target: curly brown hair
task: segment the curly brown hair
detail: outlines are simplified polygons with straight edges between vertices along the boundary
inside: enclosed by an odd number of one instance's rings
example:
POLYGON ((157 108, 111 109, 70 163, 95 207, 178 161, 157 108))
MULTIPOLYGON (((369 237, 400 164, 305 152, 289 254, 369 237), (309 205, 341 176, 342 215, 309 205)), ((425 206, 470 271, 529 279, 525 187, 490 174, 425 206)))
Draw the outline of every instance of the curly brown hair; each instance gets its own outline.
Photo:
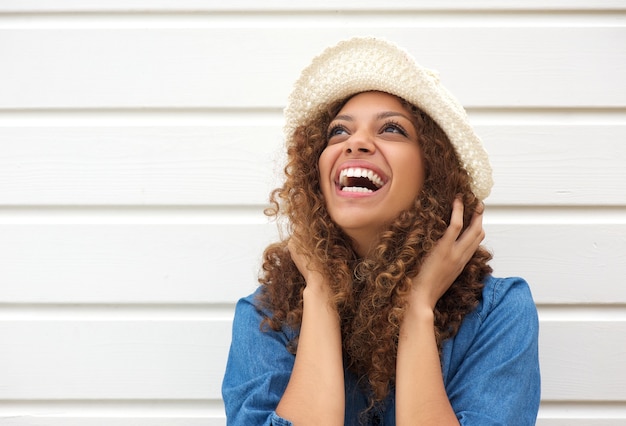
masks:
MULTIPOLYGON (((365 258, 359 258, 352 247, 350 240, 330 218, 320 189, 318 160, 327 143, 327 130, 331 121, 349 98, 331 105, 324 113, 297 129, 288 144, 285 184, 271 193, 271 207, 265 211, 268 216, 287 219, 287 233, 298 240, 304 253, 320 265, 333 295, 332 302, 340 315, 344 357, 347 368, 355 372, 369 394, 371 404, 382 402, 394 385, 399 330, 405 313, 407 296, 411 288, 411 278, 416 276, 424 260, 448 228, 454 199, 460 194, 464 205, 464 230, 481 203, 470 190, 470 178, 462 167, 446 134, 428 115, 407 102, 403 103, 411 113, 425 161, 425 183, 412 208, 402 212, 380 235, 378 243, 365 258)), ((287 327, 297 332, 302 321, 304 280, 287 249, 288 235, 284 240, 270 245, 265 249, 259 300, 262 306, 271 313, 261 325, 277 331, 287 327)), ((441 352, 442 342, 456 334, 465 315, 472 311, 480 300, 484 277, 491 272, 488 262, 492 256, 480 246, 454 283, 438 302, 435 309, 435 328, 438 346, 441 352)), ((297 349, 297 337, 288 346, 293 354, 297 349)))

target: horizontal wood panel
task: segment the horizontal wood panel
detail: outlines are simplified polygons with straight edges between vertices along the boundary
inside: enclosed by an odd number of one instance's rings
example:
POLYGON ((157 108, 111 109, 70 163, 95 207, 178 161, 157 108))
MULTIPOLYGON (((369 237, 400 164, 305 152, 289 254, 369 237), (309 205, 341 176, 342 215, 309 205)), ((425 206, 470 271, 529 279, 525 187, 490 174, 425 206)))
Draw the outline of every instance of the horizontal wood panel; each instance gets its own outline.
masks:
POLYGON ((49 414, 33 415, 31 413, 36 410, 29 408, 29 412, 16 417, 4 418, 0 413, 0 420, 3 426, 224 426, 226 423, 225 416, 215 417, 190 417, 183 414, 175 417, 171 416, 149 417, 142 418, 120 415, 116 418, 101 416, 82 416, 66 417, 65 415, 53 416, 49 414))
POLYGON ((543 400, 540 407, 537 425, 563 426, 576 425, 585 426, 589 425, 598 426, 608 426, 623 425, 626 420, 626 401, 597 401, 591 402, 569 401, 547 401, 543 400))
POLYGON ((468 107, 621 107, 626 106, 626 88, 616 84, 626 72, 626 50, 621 40, 626 39, 626 27, 596 27, 522 28, 501 26, 475 27, 415 28, 409 19, 402 26, 390 21, 387 27, 364 25, 319 28, 320 19, 311 19, 310 26, 301 23, 295 28, 247 28, 237 24, 233 28, 39 29, 4 29, 0 37, 0 57, 7 58, 0 70, 0 108, 143 108, 184 107, 282 107, 301 68, 325 47, 349 36, 367 34, 387 37, 413 52, 421 63, 440 72, 444 84, 468 107))
POLYGON ((606 419, 600 412, 597 417, 592 414, 590 416, 583 418, 572 418, 566 415, 565 415, 560 418, 544 418, 538 417, 536 425, 539 426, 623 426, 626 421, 626 408, 622 407, 623 413, 619 417, 606 419))
POLYGON ((234 302, 240 297, 252 292, 257 285, 257 273, 260 269, 260 257, 264 247, 274 233, 274 227, 259 225, 216 225, 118 225, 2 226, 1 256, 7 256, 0 268, 5 279, 0 289, 0 300, 6 303, 57 303, 212 303, 234 302))
POLYGON ((544 304, 593 303, 621 304, 626 302, 626 289, 621 285, 622 277, 626 275, 626 225, 556 225, 552 224, 538 225, 490 225, 486 224, 487 239, 484 244, 495 254, 492 263, 495 276, 508 276, 521 275, 530 283, 536 303, 544 304))
POLYGON ((0 128, 0 145, 2 152, 0 159, 0 197, 2 204, 23 205, 107 205, 211 205, 234 204, 262 205, 267 203, 276 164, 273 156, 282 143, 280 128, 263 126, 240 126, 233 124, 226 126, 188 127, 112 128, 104 127, 68 128, 40 127, 26 128, 0 128))
MULTIPOLYGON (((0 400, 16 400, 165 399, 220 399, 220 390, 230 339, 231 321, 114 321, 109 321, 0 321, 0 360, 5 369, 0 387, 0 400)), ((541 355, 543 398, 552 401, 626 401, 626 377, 615 373, 615 367, 621 364, 626 348, 626 341, 615 337, 626 334, 626 322, 547 321, 541 323, 540 351, 541 355)))
POLYGON ((228 2, 217 0, 180 0, 176 1, 164 0, 95 0, 87 2, 79 0, 57 0, 52 3, 48 0, 22 0, 18 3, 6 2, 0 4, 0 11, 8 12, 85 11, 189 11, 216 11, 225 10, 243 13, 253 10, 270 10, 305 11, 320 10, 332 12, 339 10, 442 10, 526 10, 600 10, 605 9, 616 10, 625 9, 624 3, 619 0, 598 0, 591 2, 580 0, 510 0, 506 2, 495 0, 432 0, 416 2, 407 2, 403 0, 353 0, 343 1, 339 6, 334 0, 320 0, 313 3, 284 0, 266 0, 262 4, 254 0, 232 0, 228 2))
POLYGON ((231 331, 231 321, 204 322, 200 321, 38 321, 0 322, 0 359, 5 368, 0 386, 0 400, 44 400, 139 399, 196 400, 221 398, 220 388, 227 357, 231 331))
POLYGON ((509 205, 626 205, 626 147, 623 142, 626 138, 626 125, 558 125, 476 126, 476 131, 482 136, 494 170, 494 188, 486 203, 509 205))
POLYGON ((225 424, 223 403, 221 399, 185 400, 176 399, 164 400, 92 400, 88 399, 76 400, 65 400, 53 399, 51 400, 0 400, 0 423, 4 426, 8 425, 49 426, 85 426, 89 425, 100 426, 198 426, 202 425, 215 426, 221 426, 225 424))
MULTIPOLYGON (((0 299, 5 303, 128 303, 132 304, 231 303, 254 290, 263 248, 277 235, 273 224, 122 225, 85 225, 0 225, 0 257, 3 261, 0 268, 3 283, 0 287, 0 299)), ((496 254, 493 263, 495 276, 523 276, 530 284, 537 303, 544 304, 626 304, 626 287, 621 284, 626 273, 626 224, 492 224, 487 216, 485 245, 496 254)))
MULTIPOLYGON (((154 126, 0 127, 0 205, 26 206, 78 205, 263 205, 267 203, 269 191, 279 183, 283 146, 280 124, 244 125, 245 119, 233 114, 221 123, 218 116, 211 125, 154 126)), ((626 205, 626 126, 617 124, 511 124, 497 123, 475 125, 490 155, 496 184, 487 203, 495 205, 626 205)))
POLYGON ((541 322, 540 327, 540 351, 542 378, 542 399, 552 401, 558 400, 573 401, 580 399, 583 394, 585 399, 591 401, 626 401, 626 377, 619 369, 623 363, 626 352, 626 340, 620 337, 626 336, 626 321, 612 322, 574 322, 556 322, 541 322))

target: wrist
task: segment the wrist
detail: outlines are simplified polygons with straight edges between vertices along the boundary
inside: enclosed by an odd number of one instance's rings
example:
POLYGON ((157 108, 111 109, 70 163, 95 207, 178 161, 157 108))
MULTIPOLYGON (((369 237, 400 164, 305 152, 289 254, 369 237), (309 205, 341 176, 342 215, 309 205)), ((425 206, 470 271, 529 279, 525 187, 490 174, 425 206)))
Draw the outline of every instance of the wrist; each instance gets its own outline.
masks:
POLYGON ((433 310, 424 305, 415 306, 413 305, 409 305, 406 310, 400 329, 400 335, 401 341, 417 334, 430 333, 434 331, 435 317, 433 310))
POLYGON ((332 302, 331 292, 327 285, 307 285, 304 289, 302 296, 305 315, 309 317, 313 316, 319 322, 323 318, 332 318, 332 322, 339 326, 339 315, 332 302))
POLYGON ((405 316, 409 316, 414 319, 418 320, 422 322, 434 323, 434 309, 424 302, 423 304, 415 304, 417 305, 410 304, 406 312, 405 316))
POLYGON ((304 295, 310 295, 315 297, 322 296, 328 296, 330 290, 324 279, 318 274, 307 277, 306 281, 305 279, 306 285, 304 291, 304 295))
POLYGON ((323 282, 319 282, 315 281, 307 284, 303 292, 303 299, 305 304, 313 304, 320 305, 322 304, 330 306, 331 294, 330 288, 323 282))
POLYGON ((404 321, 405 323, 433 325, 435 317, 434 312, 434 306, 429 302, 429 298, 425 297, 426 296, 418 297, 415 290, 411 294, 405 313, 404 321))
POLYGON ((410 309, 413 309, 417 311, 430 311, 431 313, 434 311, 438 298, 426 285, 415 285, 409 295, 409 303, 410 309))

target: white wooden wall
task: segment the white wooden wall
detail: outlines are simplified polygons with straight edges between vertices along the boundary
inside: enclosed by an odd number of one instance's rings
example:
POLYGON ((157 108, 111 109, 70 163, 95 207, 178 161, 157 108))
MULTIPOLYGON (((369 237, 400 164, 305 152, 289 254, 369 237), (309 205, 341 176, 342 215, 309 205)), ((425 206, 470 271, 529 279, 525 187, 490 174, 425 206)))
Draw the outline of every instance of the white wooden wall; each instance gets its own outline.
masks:
POLYGON ((275 180, 276 154, 281 148, 281 110, 300 69, 325 46, 352 35, 383 35, 410 49, 422 63, 439 71, 445 84, 464 102, 493 159, 496 187, 488 201, 487 244, 495 253, 496 275, 522 275, 530 281, 540 312, 543 395, 538 425, 626 425, 626 2, 622 0, 426 0, 294 1, 284 0, 4 0, 0 2, 0 425, 82 426, 225 425, 220 388, 227 353, 234 301, 254 289, 261 250, 275 233, 261 213, 275 180))

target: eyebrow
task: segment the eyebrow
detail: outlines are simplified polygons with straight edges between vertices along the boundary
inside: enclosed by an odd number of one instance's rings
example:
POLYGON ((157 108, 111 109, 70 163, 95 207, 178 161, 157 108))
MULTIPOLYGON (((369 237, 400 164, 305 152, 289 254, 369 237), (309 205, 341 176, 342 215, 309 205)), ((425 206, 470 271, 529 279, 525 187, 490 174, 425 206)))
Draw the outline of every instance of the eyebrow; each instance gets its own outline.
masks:
MULTIPOLYGON (((399 112, 393 111, 386 111, 380 113, 376 115, 375 120, 381 120, 392 117, 402 117, 409 121, 413 122, 408 116, 399 112)), ((344 121, 353 122, 354 120, 353 116, 349 115, 342 114, 336 116, 332 121, 339 120, 344 121)))

